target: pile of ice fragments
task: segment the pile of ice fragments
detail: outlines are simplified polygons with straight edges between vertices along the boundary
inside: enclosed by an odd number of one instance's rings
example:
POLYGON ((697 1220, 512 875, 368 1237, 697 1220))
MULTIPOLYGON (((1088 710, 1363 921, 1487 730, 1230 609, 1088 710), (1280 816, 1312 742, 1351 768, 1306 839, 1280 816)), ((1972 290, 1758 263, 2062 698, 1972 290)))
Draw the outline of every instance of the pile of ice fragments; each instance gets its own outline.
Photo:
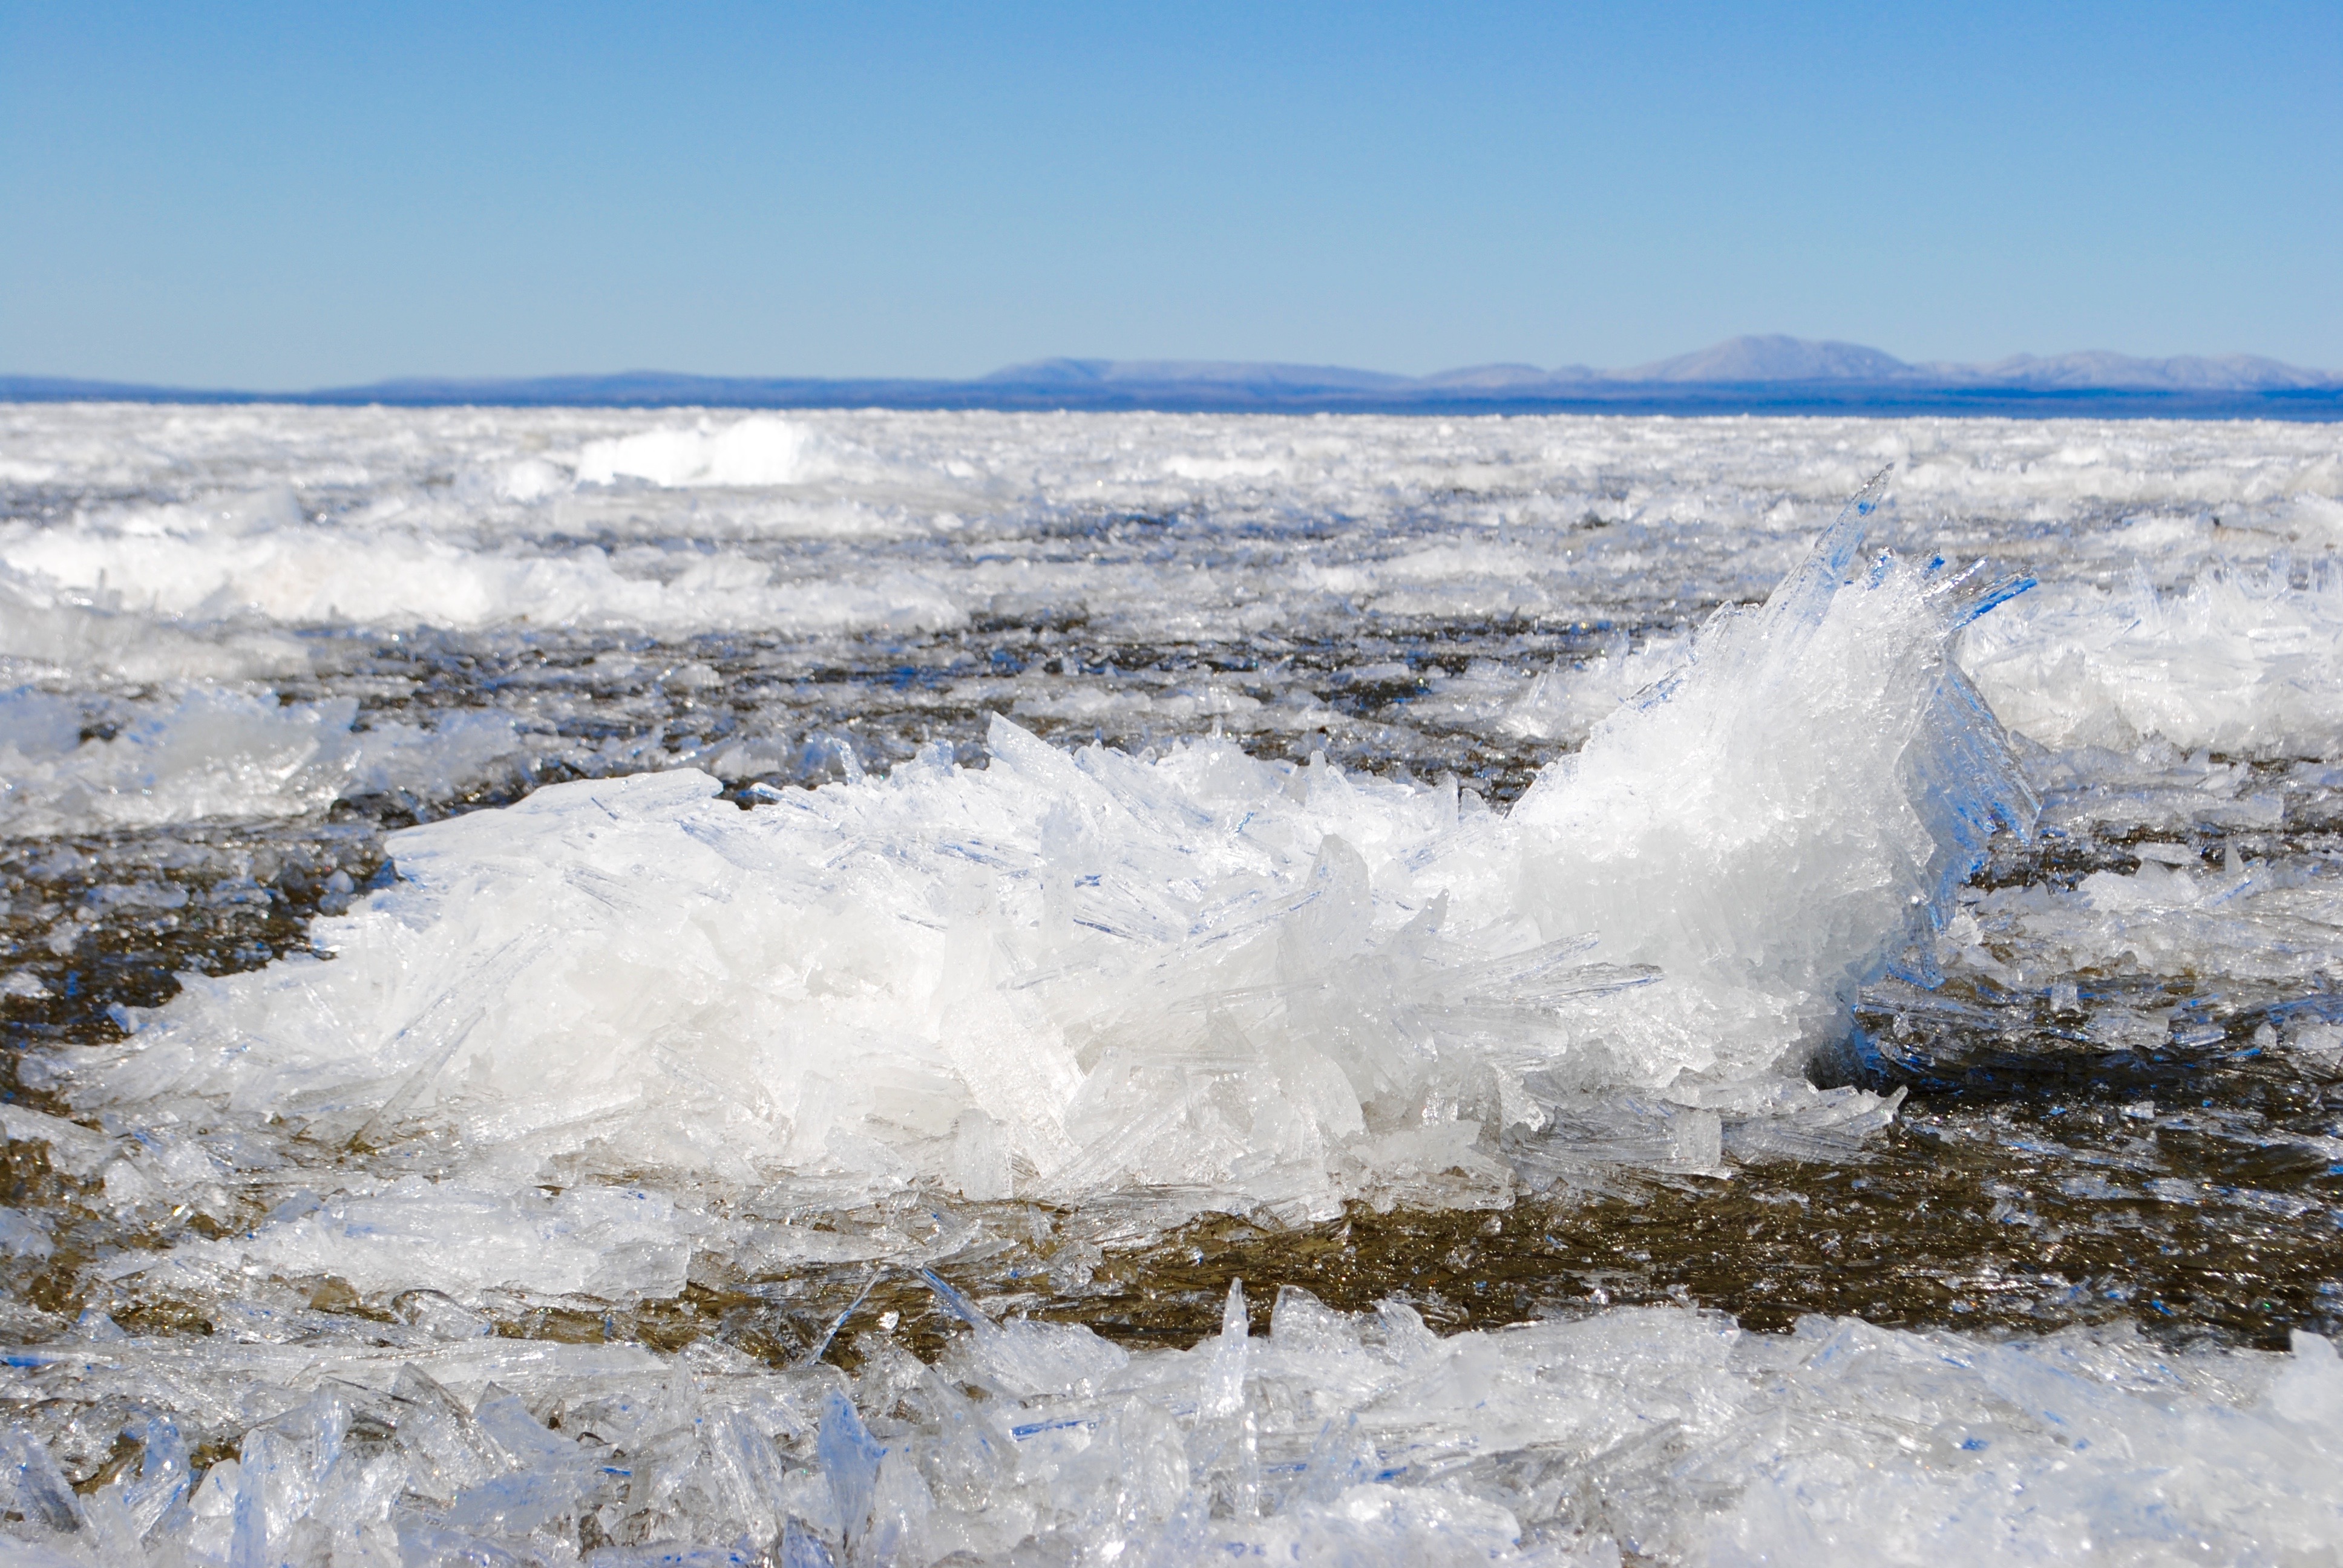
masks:
POLYGON ((290 818, 322 811, 342 796, 399 794, 444 799, 512 767, 521 745, 512 721, 496 714, 444 714, 429 728, 387 719, 356 731, 357 704, 350 699, 289 704, 197 687, 164 700, 100 703, 113 734, 89 734, 85 703, 28 687, 0 693, 0 836, 25 839, 226 819, 290 818))
POLYGON ((2293 1355, 2164 1352, 2128 1336, 2078 1332, 2009 1346, 1812 1318, 1792 1337, 1746 1335, 1718 1316, 1659 1308, 1438 1338, 1403 1304, 1350 1317, 1289 1289, 1260 1338, 1232 1290, 1222 1332, 1187 1351, 1124 1351, 1077 1325, 989 1320, 937 1282, 967 1330, 933 1365, 878 1342, 851 1382, 831 1366, 775 1372, 705 1345, 668 1359, 638 1348, 462 1339, 369 1350, 112 1338, 48 1345, 15 1357, 9 1378, 47 1401, 7 1438, 0 1504, 24 1520, 0 1534, 0 1559, 35 1566, 514 1564, 670 1565, 972 1563, 1179 1563, 1242 1560, 1363 1564, 1673 1562, 1726 1564, 2317 1563, 2343 1531, 2343 1364, 2326 1340, 2298 1335, 2293 1355), (51 1446, 106 1445, 127 1432, 119 1472, 77 1495, 51 1446))
MULTIPOLYGON (((155 1265, 192 1268, 263 1258, 388 1288, 450 1204, 513 1215, 538 1183, 557 1183, 606 1253, 646 1212, 600 1182, 670 1175, 747 1186, 805 1181, 829 1201, 914 1186, 1066 1202, 1131 1189, 1186 1191, 1193 1205, 1319 1218, 1347 1201, 1483 1202, 1591 1161, 1698 1171, 1800 1139, 1852 1142, 1889 1113, 1873 1096, 1806 1085, 1807 1053, 1841 1032, 1855 989, 1931 927, 1996 822, 2026 823, 2034 806, 1994 722, 1945 653, 1979 595, 1969 581, 1854 558, 1862 518, 1854 512, 1762 609, 1720 613, 1671 682, 1622 710, 1502 817, 1457 789, 1252 759, 1230 741, 1194 740, 1146 759, 1094 747, 1069 755, 996 719, 986 769, 959 768, 942 749, 882 779, 789 792, 744 812, 689 770, 575 784, 392 838, 399 881, 313 931, 320 950, 230 979, 195 980, 116 1046, 28 1060, 26 1081, 143 1136, 164 1192, 304 1147, 389 1150, 436 1131, 433 1181, 354 1182, 321 1207, 155 1265)), ((577 1261, 552 1241, 480 1260, 532 1290, 580 1291, 577 1261)), ((645 1244, 639 1291, 669 1283, 679 1249, 645 1244)))
POLYGON ((2284 558, 2258 568, 2210 563, 2180 591, 2161 592, 2142 568, 2116 588, 2067 584, 2038 590, 2004 614, 1979 622, 1966 637, 1960 659, 2005 725, 2047 747, 2131 749, 2152 737, 2180 748, 2255 759, 2332 757, 2343 752, 2343 585, 2329 554, 2296 564, 2284 558))

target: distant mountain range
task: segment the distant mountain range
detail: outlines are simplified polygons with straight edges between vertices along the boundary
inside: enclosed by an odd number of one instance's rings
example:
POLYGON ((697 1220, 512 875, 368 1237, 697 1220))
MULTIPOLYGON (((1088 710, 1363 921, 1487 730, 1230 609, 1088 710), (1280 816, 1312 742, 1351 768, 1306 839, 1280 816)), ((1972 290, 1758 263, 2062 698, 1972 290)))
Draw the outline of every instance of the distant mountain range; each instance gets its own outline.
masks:
POLYGON ((1300 412, 1845 413, 2343 419, 2343 377, 2247 355, 2141 359, 2106 352, 2015 357, 1986 365, 1911 364, 1867 346, 1775 336, 1739 337, 1694 353, 1624 369, 1492 364, 1415 377, 1335 367, 1235 362, 1053 358, 1013 366, 971 380, 704 377, 649 371, 504 379, 410 378, 288 394, 162 387, 56 378, 0 376, 0 401, 283 402, 326 405, 715 406, 1300 412))
POLYGON ((2247 355, 2142 359, 2107 352, 2080 352, 2048 357, 2021 355, 1988 364, 1907 363, 1872 347, 1773 335, 1739 337, 1696 352, 1624 369, 1601 370, 1577 365, 1550 369, 1515 364, 1481 365, 1416 378, 1337 367, 1244 363, 1052 359, 1012 367, 981 378, 981 384, 1023 387, 1219 386, 1321 391, 1485 390, 1511 395, 1546 389, 1571 393, 1589 387, 1743 386, 1790 383, 1906 387, 2196 392, 2297 390, 2343 386, 2343 377, 2247 355))

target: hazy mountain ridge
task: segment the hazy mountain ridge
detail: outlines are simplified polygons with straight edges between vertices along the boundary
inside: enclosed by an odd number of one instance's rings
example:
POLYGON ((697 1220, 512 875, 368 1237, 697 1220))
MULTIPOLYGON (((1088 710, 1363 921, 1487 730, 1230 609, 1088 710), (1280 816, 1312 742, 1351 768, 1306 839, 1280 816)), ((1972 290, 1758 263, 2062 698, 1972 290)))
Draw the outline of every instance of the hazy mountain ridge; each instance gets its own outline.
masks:
POLYGON ((2180 354, 2171 358, 2144 358, 2094 348, 2070 354, 2016 354, 1987 363, 1910 362, 1861 344, 1770 335, 1735 337, 1694 352, 1616 370, 1594 370, 1587 366, 1472 366, 1424 375, 1393 375, 1343 367, 1163 358, 1043 358, 985 374, 980 382, 1016 387, 1308 387, 1312 389, 1414 389, 1416 386, 1526 391, 1542 387, 1741 387, 1766 382, 1848 382, 1922 387, 2037 387, 2135 391, 2245 391, 2343 385, 2343 377, 2252 354, 2180 354))
POLYGON ((1660 383, 1666 382, 1723 383, 1824 380, 1885 380, 1905 378, 1916 368, 1876 348, 1835 341, 1808 341, 1779 335, 1740 336, 1695 352, 1623 370, 1604 373, 1607 378, 1633 382, 1660 383))
POLYGON ((1051 386, 1155 386, 1182 385, 1383 389, 1419 385, 1418 378, 1349 367, 1288 364, 1274 362, 1141 360, 1052 358, 1007 367, 977 378, 979 383, 1026 387, 1051 386))
POLYGON ((1057 357, 1014 365, 972 379, 719 377, 648 370, 516 378, 407 377, 359 386, 276 394, 144 387, 59 377, 0 377, 0 401, 278 401, 316 404, 821 407, 1204 411, 1394 411, 1839 412, 1986 414, 2092 413, 2116 416, 2343 417, 2343 377, 2247 354, 2142 358, 2104 351, 2014 356, 1986 364, 1910 363, 1866 345, 1756 334, 1735 337, 1696 352, 1620 369, 1490 363, 1414 377, 1346 367, 1250 362, 1057 357))
POLYGON ((1051 359, 1008 367, 979 379, 990 385, 1125 387, 1212 386, 1327 389, 1472 388, 1519 391, 1548 387, 1696 385, 1721 386, 1795 382, 2027 388, 2228 391, 2320 387, 2343 385, 2343 377, 2248 354, 2142 358, 2096 349, 2042 357, 2024 353, 1985 364, 1907 362, 1867 345, 1748 334, 1687 354, 1630 367, 1605 370, 1574 365, 1547 369, 1525 364, 1477 365, 1413 377, 1340 367, 1213 361, 1051 359))
POLYGON ((1926 365, 1911 367, 1923 375, 1952 379, 1966 376, 1983 385, 2092 387, 2155 387, 2231 390, 2315 387, 2343 384, 2343 377, 2258 356, 2237 354, 2208 357, 2183 356, 2147 360, 2106 351, 2083 351, 2046 357, 2022 354, 1984 366, 1926 365))

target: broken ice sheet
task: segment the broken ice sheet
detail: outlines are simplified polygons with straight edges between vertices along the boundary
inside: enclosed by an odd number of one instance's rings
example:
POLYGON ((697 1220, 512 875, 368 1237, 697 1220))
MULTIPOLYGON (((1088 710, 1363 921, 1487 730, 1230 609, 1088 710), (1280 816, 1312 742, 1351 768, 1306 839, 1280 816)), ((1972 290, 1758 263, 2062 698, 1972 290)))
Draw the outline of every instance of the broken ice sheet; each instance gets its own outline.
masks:
POLYGON ((2218 1553, 2329 1538, 2343 1520, 2329 1451, 2343 1441, 2343 1367, 2326 1341, 2303 1335, 2291 1354, 2168 1351, 2108 1330, 2000 1343, 1813 1318, 1788 1338, 1745 1334, 1717 1314, 1651 1308, 1438 1337, 1403 1303, 1354 1315, 1282 1291, 1265 1336, 1250 1332, 1240 1286, 1221 1331, 1190 1350, 1111 1350, 1078 1326, 997 1322, 965 1301, 965 1332, 934 1370, 871 1360, 859 1387, 830 1367, 782 1373, 704 1349, 665 1359, 616 1348, 481 1344, 401 1362, 383 1353, 192 1344, 9 1371, 17 1387, 49 1398, 17 1431, 7 1506, 22 1517, 12 1552, 43 1543, 69 1562, 139 1539, 145 1551, 317 1562, 399 1552, 568 1558, 582 1542, 625 1563, 709 1542, 828 1553, 831 1561, 929 1562, 959 1551, 1003 1559, 1015 1547, 1158 1553, 1172 1561, 1340 1543, 1366 1561, 1697 1559, 1703 1553, 1810 1553, 1800 1560, 2020 1561, 2079 1550, 2083 1539, 2202 1542, 2218 1553), (45 1427, 117 1386, 143 1385, 245 1430, 191 1493, 179 1428, 153 1419, 131 1430, 141 1461, 85 1504, 45 1457, 45 1427))
MULTIPOLYGON (((1386 1476, 1382 1417, 1346 1393, 1306 1436, 1265 1405, 1270 1351, 1242 1347, 1242 1409, 1100 1388, 1109 1357, 1061 1324, 1000 1333, 1060 1360, 995 1365, 970 1330, 947 1352, 916 1269, 1057 1315, 1078 1306, 1142 1369, 1221 1323, 1230 1265, 1310 1279, 1395 1344, 1578 1301, 1694 1297, 1786 1330, 1800 1308, 2040 1333, 2057 1322, 2139 1320, 2281 1344, 2287 1324, 2330 1322, 2322 997, 2334 940, 2318 903, 2334 789, 2332 431, 1979 421, 973 419, 601 411, 15 409, 0 520, 0 678, 38 689, 10 707, 1 1020, 35 1050, 113 1041, 113 1006, 153 1007, 175 975, 252 970, 395 902, 389 924, 435 930, 316 1018, 192 980, 183 1010, 266 1064, 96 1107, 27 1085, 45 1122, 10 1121, 35 1223, 5 1260, 16 1372, 94 1391, 52 1452, 72 1483, 114 1458, 136 1399, 195 1412, 186 1422, 200 1552, 227 1561, 247 1427, 299 1406, 300 1367, 331 1363, 387 1399, 386 1358, 424 1358, 472 1423, 498 1382, 560 1439, 624 1450, 627 1499, 588 1493, 527 1533, 515 1512, 377 1513, 354 1468, 342 1558, 608 1553, 618 1563, 845 1559, 845 1526, 825 1473, 807 1459, 826 1408, 731 1410, 699 1447, 718 1352, 597 1371, 560 1412, 512 1364, 474 1377, 435 1357, 525 1333, 712 1341, 793 1365, 816 1349, 858 1368, 860 1548, 1001 1554, 1039 1521, 1057 1541, 1824 1561, 1868 1530, 1987 1560, 2003 1494, 1946 1493, 1914 1383, 1896 1376, 1838 1398, 1833 1419, 1885 1422, 1912 1446, 1882 1460, 1828 1425, 1796 1449, 1769 1448, 1680 1390, 1603 1396, 1642 1413, 1614 1455, 1473 1449, 1479 1415, 1438 1418, 1434 1465, 1386 1476), (1708 778, 1730 829, 1637 848, 1712 872, 1720 909, 1694 896, 1545 930, 1549 889, 1459 885, 1433 920, 1430 890, 1474 858, 1501 868, 1508 804, 1612 712, 1684 672, 1714 608, 1758 598, 1880 463, 1900 460, 1895 504, 1874 519, 1900 545, 1995 556, 2045 579, 1954 648, 2049 799, 2039 849, 1996 844, 1982 895, 1935 940, 1893 899, 1832 903, 1831 878, 1880 876, 1941 910, 1977 799, 1928 634, 1891 616, 1824 634, 1773 706, 1742 701, 1784 671, 1733 654, 1737 612, 1697 651, 1752 678, 1614 748, 1672 798, 1701 786, 1707 741, 1743 759, 1708 778), (816 849, 701 872, 690 802, 562 830, 594 843, 514 836, 490 816, 441 882, 367 904, 381 834, 533 783, 697 766, 770 811, 825 812, 816 849), (1916 1025, 1919 1090, 1819 1091, 1751 1050, 1805 1040, 1868 974, 1891 926, 1986 1021, 1916 1025), (114 1336, 277 1358, 252 1375, 286 1396, 215 1398, 114 1336), (601 984, 615 1004, 581 1010, 602 1079, 545 1067, 537 999, 601 984), (739 912, 813 863, 836 900, 808 920, 814 963, 739 912), (2016 1079, 1982 1053, 2006 1028, 2089 1071, 2016 1079), (776 1074, 711 1043, 809 1023, 776 1074), (946 762, 1032 797, 988 815, 937 779, 946 762), (1048 1071, 1009 1049, 1028 1002, 1064 1033, 1048 1071), (1654 1082, 1664 1053, 1725 1045, 1725 1072, 1654 1082), (1947 743, 1876 768, 1898 712, 1947 743), (531 920, 560 929, 512 968, 480 963, 531 920), (1448 1077, 1410 1055, 1423 1035, 1486 1077, 1448 1077), (629 1227, 624 1194, 674 1205, 629 1227)), ((2249 1483, 2230 1513, 2127 1513, 2037 1483, 2097 1543, 2229 1528, 2234 1557, 2305 1517, 2249 1483)), ((296 1479, 256 1446, 244 1542, 305 1562, 319 1538, 268 1523, 296 1479)), ((2192 1350, 2174 1364, 2221 1455, 2253 1391, 2192 1350)), ((2036 1486, 1990 1423, 1943 1452, 2036 1486)), ((342 1451, 400 1460, 372 1406, 353 1404, 342 1451)), ((1923 1363, 1982 1342, 1849 1336, 1843 1362, 1921 1343, 1923 1363)), ((110 1560, 128 1525, 85 1493, 86 1535, 110 1560)), ((1650 1354, 1673 1342, 1642 1315, 1620 1331, 1650 1354)))

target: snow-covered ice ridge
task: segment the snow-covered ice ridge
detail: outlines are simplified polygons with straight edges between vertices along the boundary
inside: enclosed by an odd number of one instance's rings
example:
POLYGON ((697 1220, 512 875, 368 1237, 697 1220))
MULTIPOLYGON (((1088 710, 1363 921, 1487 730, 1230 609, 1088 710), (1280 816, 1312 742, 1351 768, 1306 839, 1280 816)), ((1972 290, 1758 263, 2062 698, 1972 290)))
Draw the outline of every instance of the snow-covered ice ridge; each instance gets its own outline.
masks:
MULTIPOLYGON (((2321 427, 1624 419, 1417 420, 42 407, 0 410, 0 839, 58 863, 215 823, 302 823, 386 799, 426 819, 485 789, 527 798, 392 835, 397 877, 338 889, 304 951, 186 983, 110 1044, 49 1047, 18 1067, 51 1110, 0 1108, 100 1223, 1 1210, 14 1414, 0 1553, 96 1563, 1004 1559, 1192 1561, 1243 1549, 1308 1561, 2282 1561, 2336 1539, 2343 1372, 2316 1335, 2286 1355, 2161 1347, 2101 1329, 2001 1343, 1816 1319, 1784 1341, 1688 1311, 1614 1311, 1441 1339, 1403 1302, 1350 1318, 1285 1292, 1265 1340, 1235 1315, 1193 1351, 1123 1350, 1079 1327, 992 1316, 937 1284, 962 1328, 933 1367, 867 1333, 858 1372, 761 1367, 711 1342, 680 1352, 482 1337, 542 1306, 590 1313, 828 1268, 850 1290, 983 1253, 990 1211, 1148 1234, 1201 1210, 1302 1223, 1345 1204, 1489 1207, 1628 1167, 1715 1181, 1780 1159, 1856 1159, 1895 1102, 1802 1071, 1848 1039, 1848 1013, 1953 976, 2018 993, 2087 968, 2321 989, 2343 975, 2343 919, 2323 862, 2161 844, 2068 883, 1962 888, 1997 829, 2117 838, 2269 832, 2343 782, 2343 595, 2327 562, 2343 518, 2343 438, 2321 427), (935 672, 935 738, 893 748, 786 693, 707 725, 727 651, 754 639, 935 672), (1212 677, 983 658, 989 628, 1031 624, 1116 646, 1240 649, 1255 668, 1212 677), (1538 762, 1514 804, 1373 763, 1449 732, 1538 762), (410 699, 453 667, 568 638, 592 647, 595 685, 481 680, 442 705, 410 699), (1313 668, 1325 648, 1458 638, 1471 661, 1313 668), (878 1238, 830 1219, 890 1201, 932 1204, 934 1236, 878 1238), (66 1279, 93 1308, 67 1331, 26 1303, 32 1278, 66 1279), (1844 498, 1891 463, 1890 505, 1832 529, 1844 498), (1517 657, 1509 628, 1568 624, 1580 641, 1517 657), (79 1495, 125 1431, 138 1460, 79 1495), (1344 682, 1405 691, 1363 719, 1344 682), (426 680, 366 650, 417 647, 426 680), (317 1310, 321 1279, 372 1316, 317 1310)), ((39 1006, 107 902, 160 909, 184 890, 118 873, 0 978, 0 1007, 39 1006)), ((2265 1025, 2271 1051, 2331 1066, 2343 1033, 2315 1010, 2265 1025)), ((2128 1012, 2106 1027, 2165 1040, 2180 1020, 2128 1012)))

